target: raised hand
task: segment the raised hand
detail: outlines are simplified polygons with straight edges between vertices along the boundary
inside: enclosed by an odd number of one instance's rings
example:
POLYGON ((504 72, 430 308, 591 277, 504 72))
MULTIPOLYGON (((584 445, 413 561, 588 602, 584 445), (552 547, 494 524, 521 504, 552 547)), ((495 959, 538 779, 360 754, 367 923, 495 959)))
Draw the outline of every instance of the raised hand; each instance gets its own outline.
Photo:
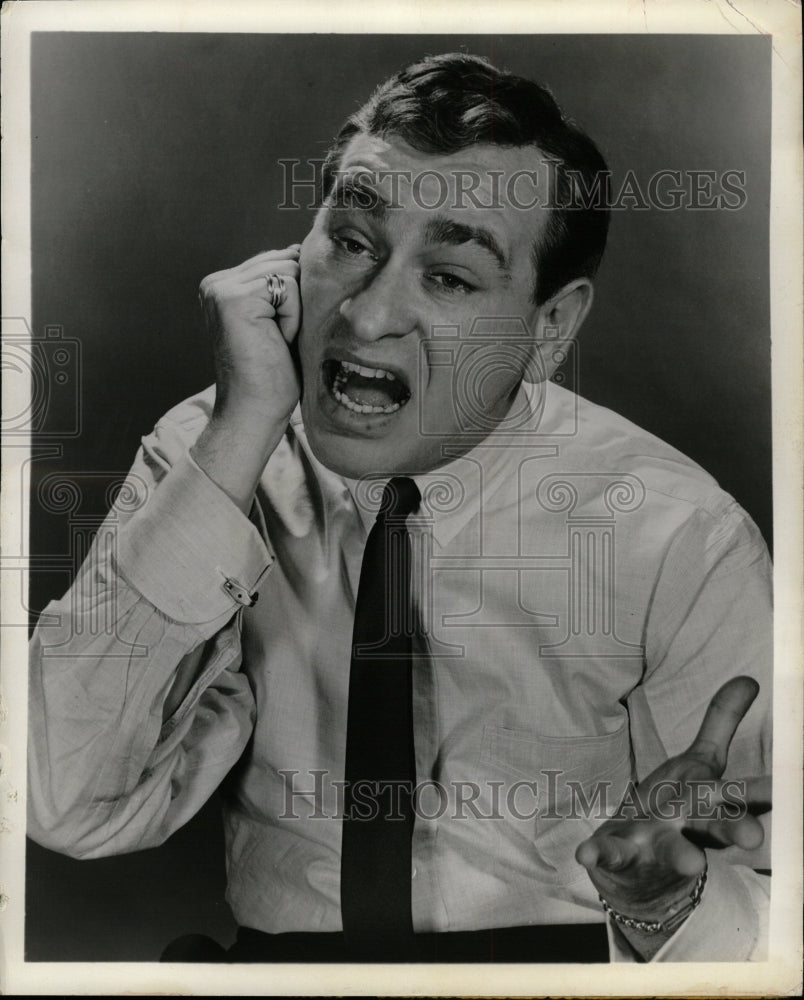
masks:
POLYGON ((586 867, 597 890, 615 910, 642 921, 662 921, 686 901, 706 863, 703 847, 726 847, 732 845, 751 850, 762 844, 764 830, 752 811, 762 811, 770 805, 770 781, 766 778, 754 778, 742 783, 720 781, 726 766, 728 751, 735 732, 757 694, 760 686, 753 679, 744 676, 731 679, 713 696, 695 740, 685 752, 665 762, 636 787, 635 795, 625 797, 617 813, 577 848, 576 859, 586 867))
POLYGON ((265 463, 283 435, 290 416, 300 396, 300 380, 289 349, 302 321, 299 288, 299 244, 284 249, 264 252, 231 269, 209 275, 201 283, 199 297, 213 345, 216 371, 216 402, 212 420, 191 451, 195 461, 246 511, 265 463), (267 279, 270 274, 281 275, 284 285, 283 299, 274 309, 267 279))
POLYGON ((288 348, 298 332, 301 314, 301 307, 298 287, 299 267, 299 245, 293 245, 285 249, 264 252, 233 268, 209 275, 201 282, 199 295, 208 329, 212 337, 216 368, 217 398, 216 412, 224 413, 245 408, 281 419, 288 417, 299 398, 300 386, 288 348), (276 311, 271 305, 267 279, 270 274, 282 275, 285 287, 284 299, 276 311))

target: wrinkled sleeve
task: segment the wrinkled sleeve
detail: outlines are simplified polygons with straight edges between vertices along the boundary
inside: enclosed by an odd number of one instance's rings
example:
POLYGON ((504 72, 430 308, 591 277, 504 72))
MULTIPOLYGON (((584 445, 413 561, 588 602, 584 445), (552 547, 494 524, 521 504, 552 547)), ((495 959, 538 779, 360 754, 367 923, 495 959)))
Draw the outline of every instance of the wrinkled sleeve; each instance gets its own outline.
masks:
MULTIPOLYGON (((765 544, 755 526, 735 502, 716 515, 699 510, 672 540, 654 590, 645 641, 646 667, 644 680, 629 702, 638 776, 642 779, 665 758, 682 752, 694 740, 711 697, 730 678, 745 674, 757 679, 761 691, 738 728, 731 746, 725 776, 736 780, 771 773, 772 620, 772 571, 765 544)), ((770 814, 760 817, 766 829, 765 843, 755 851, 708 849, 709 879, 700 905, 654 957, 652 961, 744 961, 765 959, 767 947, 770 853, 770 814)), ((617 928, 609 926, 612 961, 635 960, 617 928)))
POLYGON ((28 833, 41 845, 84 859, 156 846, 197 812, 239 758, 253 729, 254 701, 246 676, 241 671, 240 623, 243 610, 221 586, 228 576, 255 592, 274 561, 259 530, 200 469, 188 454, 189 441, 204 423, 202 405, 199 420, 163 420, 145 440, 127 480, 68 593, 45 609, 32 639, 30 652, 28 833))

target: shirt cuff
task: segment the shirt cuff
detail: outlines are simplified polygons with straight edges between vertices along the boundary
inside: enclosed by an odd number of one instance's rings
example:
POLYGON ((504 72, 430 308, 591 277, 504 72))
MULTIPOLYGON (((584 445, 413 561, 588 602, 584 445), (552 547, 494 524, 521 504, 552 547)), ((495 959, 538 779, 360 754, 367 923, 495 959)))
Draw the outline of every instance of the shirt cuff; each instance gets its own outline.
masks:
POLYGON ((275 559, 256 527, 186 453, 176 460, 144 506, 120 528, 117 543, 117 570, 151 604, 173 621, 197 626, 206 633, 214 634, 242 604, 224 586, 229 579, 252 595, 275 559))
MULTIPOLYGON (((707 883, 700 904, 675 933, 652 958, 652 962, 692 961, 711 962, 759 961, 765 959, 769 900, 769 878, 742 866, 733 866, 719 858, 717 851, 707 851, 708 865, 707 883)), ((634 953, 619 928, 611 920, 607 921, 611 962, 635 962, 634 953)))

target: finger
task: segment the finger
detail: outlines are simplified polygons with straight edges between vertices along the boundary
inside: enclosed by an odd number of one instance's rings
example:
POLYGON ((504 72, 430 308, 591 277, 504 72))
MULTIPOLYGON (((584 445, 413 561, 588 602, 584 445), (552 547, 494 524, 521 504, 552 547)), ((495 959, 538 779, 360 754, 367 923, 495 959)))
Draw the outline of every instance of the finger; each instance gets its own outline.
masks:
POLYGON ((245 284, 238 286, 238 293, 244 299, 250 297, 259 303, 259 311, 254 314, 254 318, 274 320, 287 343, 292 342, 299 329, 301 314, 301 303, 298 283, 292 277, 283 277, 283 288, 282 297, 277 307, 273 306, 265 276, 260 276, 245 284))
POLYGON ((297 278, 300 272, 299 262, 295 259, 280 259, 271 261, 259 261, 251 263, 248 268, 242 268, 238 273, 237 277, 239 281, 244 283, 253 280, 258 277, 265 276, 271 273, 285 275, 297 278))
POLYGON ((739 819, 730 819, 726 818, 706 821, 694 821, 684 825, 684 836, 700 847, 724 848, 734 845, 746 850, 754 850, 763 844, 765 834, 762 824, 754 815, 748 814, 739 819))
POLYGON ((764 775, 743 780, 745 801, 751 814, 756 815, 769 811, 772 807, 772 779, 770 775, 764 775))
POLYGON ((699 874, 706 867, 706 858, 704 852, 698 847, 676 830, 667 829, 659 832, 653 841, 653 849, 655 860, 662 868, 670 870, 682 876, 689 877, 699 874))
POLYGON ((276 266, 284 262, 295 261, 297 262, 300 250, 300 244, 296 244, 280 250, 265 251, 231 268, 223 269, 205 276, 199 285, 202 294, 212 286, 220 282, 238 277, 242 279, 248 280, 252 271, 256 273, 271 273, 276 271, 276 266))
POLYGON ((710 762, 716 776, 720 776, 725 768, 730 744, 737 728, 759 691, 759 685, 754 679, 746 676, 741 676, 732 679, 721 687, 713 697, 709 705, 698 733, 686 755, 697 756, 706 759, 710 762))
MULTIPOLYGON (((769 774, 745 779, 732 778, 709 782, 697 783, 708 791, 706 795, 696 794, 690 798, 689 808, 684 811, 687 819, 713 819, 713 812, 717 812, 717 817, 735 820, 740 818, 747 813, 758 815, 770 811, 772 804, 772 779, 769 774)), ((696 783, 691 783, 692 788, 696 783)))
POLYGON ((300 326, 302 305, 299 286, 297 280, 291 279, 284 280, 284 294, 277 308, 277 321, 286 343, 291 343, 297 334, 300 326))
POLYGON ((285 279, 298 280, 300 270, 297 261, 283 260, 271 262, 269 271, 266 264, 257 265, 249 272, 222 271, 219 278, 212 274, 203 280, 199 290, 199 298, 202 304, 211 299, 224 299, 240 295, 247 295, 259 290, 260 284, 267 293, 267 279, 271 273, 280 275, 285 279))
POLYGON ((300 244, 293 244, 287 247, 279 249, 273 249, 259 253, 237 265, 233 270, 238 272, 248 270, 257 265, 269 264, 284 260, 298 259, 300 248, 300 244))
POLYGON ((598 834, 580 843, 575 855, 577 861, 589 870, 599 868, 612 873, 621 871, 631 866, 638 858, 640 851, 636 843, 627 838, 598 834))

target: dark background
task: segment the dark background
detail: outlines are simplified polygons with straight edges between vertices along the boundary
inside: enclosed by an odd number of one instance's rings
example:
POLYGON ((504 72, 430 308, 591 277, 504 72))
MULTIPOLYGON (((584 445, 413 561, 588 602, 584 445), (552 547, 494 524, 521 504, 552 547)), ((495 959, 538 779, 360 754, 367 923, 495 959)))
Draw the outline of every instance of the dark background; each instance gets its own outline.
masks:
MULTIPOLYGON (((40 439, 60 444, 60 455, 32 463, 31 554, 51 568, 31 572, 30 606, 35 613, 66 588, 71 572, 58 558, 70 552, 70 519, 102 517, 110 477, 127 469, 142 437, 166 409, 213 381, 210 353, 198 320, 196 298, 200 277, 270 248, 302 240, 312 212, 277 210, 283 199, 279 158, 320 158, 342 122, 387 75, 424 53, 465 49, 549 85, 559 102, 598 142, 618 182, 633 169, 643 186, 658 169, 746 171, 747 204, 739 211, 616 211, 606 257, 596 283, 596 305, 581 334, 579 392, 623 414, 699 461, 748 510, 770 542, 771 484, 768 222, 770 146, 770 38, 726 36, 448 36, 220 35, 39 33, 32 41, 32 171, 33 333, 37 337, 56 326, 65 340, 79 341, 80 432, 73 435, 75 402, 70 393, 50 393, 40 439), (81 489, 81 512, 57 513, 36 501, 37 487, 54 472, 75 478, 81 489)), ((191 931, 209 932, 227 944, 234 926, 223 896, 225 877, 219 816, 215 801, 160 849, 85 863, 61 857, 28 842, 26 956, 29 961, 154 960, 170 938, 191 931)))

